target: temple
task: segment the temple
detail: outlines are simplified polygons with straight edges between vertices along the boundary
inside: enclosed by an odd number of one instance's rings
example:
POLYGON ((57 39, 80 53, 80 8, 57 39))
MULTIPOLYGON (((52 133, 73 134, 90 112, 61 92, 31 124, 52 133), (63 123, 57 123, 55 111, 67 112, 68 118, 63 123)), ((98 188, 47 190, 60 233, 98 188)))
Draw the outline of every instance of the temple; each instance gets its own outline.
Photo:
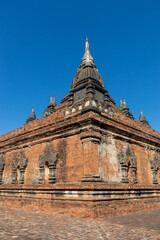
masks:
POLYGON ((115 214, 121 214, 141 210, 148 208, 160 207, 160 133, 153 130, 141 110, 139 120, 135 120, 132 114, 127 106, 126 101, 121 99, 119 107, 117 107, 115 102, 106 89, 102 78, 90 53, 88 38, 86 38, 85 48, 85 52, 75 76, 72 81, 68 95, 64 97, 59 105, 56 105, 55 97, 51 96, 50 103, 45 109, 41 118, 36 119, 34 106, 30 115, 23 126, 13 131, 0 136, 0 206, 24 209, 34 211, 42 211, 54 213, 68 214, 72 216, 91 217, 103 217, 115 214))

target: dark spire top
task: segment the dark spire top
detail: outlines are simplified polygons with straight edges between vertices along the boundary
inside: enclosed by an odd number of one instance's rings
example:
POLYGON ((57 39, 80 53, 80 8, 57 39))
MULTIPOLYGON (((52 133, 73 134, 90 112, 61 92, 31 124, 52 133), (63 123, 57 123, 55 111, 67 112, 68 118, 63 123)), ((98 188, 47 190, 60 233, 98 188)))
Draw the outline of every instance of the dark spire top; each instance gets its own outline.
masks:
POLYGON ((54 112, 55 112, 55 105, 56 107, 55 96, 53 99, 53 96, 51 96, 49 105, 45 108, 45 110, 43 114, 43 117, 46 117, 50 115, 54 112))
POLYGON ((89 44, 88 37, 86 37, 85 48, 85 52, 81 61, 81 63, 74 78, 73 79, 70 91, 69 98, 69 105, 71 105, 76 102, 81 101, 81 100, 89 97, 99 102, 109 104, 111 98, 110 97, 106 89, 105 88, 103 80, 100 74, 99 73, 89 49, 89 44))
POLYGON ((140 118, 139 116, 139 121, 145 124, 149 125, 149 124, 144 115, 141 109, 140 118))
POLYGON ((77 103, 82 101, 85 99, 93 99, 98 102, 96 103, 106 104, 108 107, 115 104, 114 100, 111 98, 108 92, 105 88, 103 80, 100 74, 99 73, 89 49, 89 44, 88 37, 86 37, 85 48, 85 52, 81 61, 81 63, 74 78, 73 79, 69 95, 68 96, 68 104, 69 106, 74 105, 77 101, 77 103))
POLYGON ((129 110, 129 107, 128 109, 125 99, 122 104, 122 112, 128 117, 132 119, 134 119, 133 115, 132 114, 129 110))
POLYGON ((81 61, 81 63, 77 71, 77 73, 74 78, 72 82, 71 89, 75 88, 81 84, 83 80, 83 84, 85 79, 86 82, 88 79, 92 79, 93 82, 95 80, 100 87, 104 88, 104 83, 102 78, 98 71, 90 52, 89 48, 89 44, 88 37, 86 37, 85 48, 85 52, 83 57, 81 61))
POLYGON ((26 121, 27 124, 29 121, 32 121, 36 119, 36 117, 34 108, 33 106, 32 111, 29 117, 26 121))

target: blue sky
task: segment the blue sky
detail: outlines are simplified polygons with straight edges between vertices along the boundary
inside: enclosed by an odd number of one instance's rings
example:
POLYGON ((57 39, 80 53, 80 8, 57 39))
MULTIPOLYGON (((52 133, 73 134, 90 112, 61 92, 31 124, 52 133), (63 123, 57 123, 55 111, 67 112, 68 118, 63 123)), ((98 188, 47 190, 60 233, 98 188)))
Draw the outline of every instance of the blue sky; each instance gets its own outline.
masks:
POLYGON ((105 84, 106 89, 119 106, 119 98, 125 98, 128 106, 136 119, 138 120, 141 108, 149 123, 153 129, 160 131, 160 18, 160 1, 134 0, 135 1, 121 0, 78 1, 30 0, 6 0, 0 2, 0 111, 1 115, 0 122, 0 135, 22 126, 30 114, 34 104, 37 118, 41 117, 45 108, 49 103, 51 94, 55 95, 57 104, 59 104, 62 98, 68 94, 72 81, 84 53, 85 39, 87 33, 89 40, 91 53, 105 84))

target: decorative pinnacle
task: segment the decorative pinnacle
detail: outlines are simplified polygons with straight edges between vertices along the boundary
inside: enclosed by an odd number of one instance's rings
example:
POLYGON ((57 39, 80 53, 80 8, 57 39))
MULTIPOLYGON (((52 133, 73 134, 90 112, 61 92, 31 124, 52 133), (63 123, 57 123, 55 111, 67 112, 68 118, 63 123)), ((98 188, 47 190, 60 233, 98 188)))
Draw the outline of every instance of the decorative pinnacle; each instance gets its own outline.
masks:
POLYGON ((88 37, 86 37, 85 48, 85 52, 83 57, 81 63, 94 63, 94 62, 89 49, 89 44, 88 37))
POLYGON ((142 111, 142 110, 141 108, 139 120, 142 119, 140 120, 145 119, 144 115, 142 111))
POLYGON ((120 100, 120 104, 119 108, 121 108, 122 110, 123 106, 122 97, 120 100))
POLYGON ((86 37, 85 50, 89 50, 89 46, 88 37, 87 35, 86 37))
POLYGON ((123 108, 127 108, 126 102, 124 98, 123 104, 123 108))
POLYGON ((48 106, 46 107, 44 112, 43 113, 43 117, 48 117, 46 116, 52 115, 52 113, 56 111, 55 108, 56 104, 55 99, 56 98, 52 96, 54 95, 51 95, 50 102, 48 106))
POLYGON ((149 125, 149 124, 144 115, 141 109, 140 118, 139 116, 139 121, 148 125, 149 125))
POLYGON ((52 94, 51 96, 49 106, 52 106, 50 105, 55 106, 56 106, 55 100, 55 96, 54 98, 52 94))
POLYGON ((29 117, 26 122, 28 122, 36 119, 35 110, 34 111, 34 107, 33 105, 32 111, 29 117))

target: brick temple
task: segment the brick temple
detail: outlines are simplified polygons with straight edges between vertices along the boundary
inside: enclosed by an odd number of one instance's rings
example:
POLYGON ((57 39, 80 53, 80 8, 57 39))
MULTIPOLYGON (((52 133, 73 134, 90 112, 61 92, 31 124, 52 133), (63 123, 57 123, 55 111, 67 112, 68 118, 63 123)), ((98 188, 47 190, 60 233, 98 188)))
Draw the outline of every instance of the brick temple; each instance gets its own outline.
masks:
POLYGON ((152 129, 142 112, 140 114, 139 120, 135 120, 125 101, 120 100, 120 105, 118 108, 114 101, 105 88, 104 82, 90 53, 88 39, 87 37, 86 41, 85 52, 80 65, 72 82, 68 95, 64 97, 59 105, 56 105, 55 98, 51 97, 49 105, 45 108, 42 118, 36 119, 34 108, 23 126, 15 130, 0 136, 0 206, 37 211, 68 214, 73 216, 94 217, 100 217, 124 213, 152 208, 160 207, 160 133, 152 129))

